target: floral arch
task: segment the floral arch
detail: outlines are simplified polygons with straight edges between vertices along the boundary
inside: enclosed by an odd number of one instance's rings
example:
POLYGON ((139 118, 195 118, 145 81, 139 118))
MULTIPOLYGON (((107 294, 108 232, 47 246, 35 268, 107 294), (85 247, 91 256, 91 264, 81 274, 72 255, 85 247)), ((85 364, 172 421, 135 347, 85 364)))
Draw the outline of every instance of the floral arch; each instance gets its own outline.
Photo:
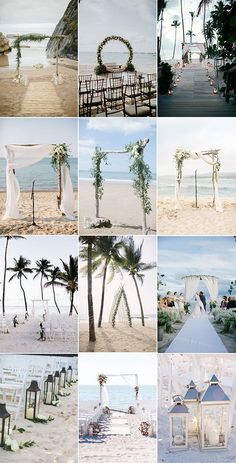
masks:
POLYGON ((136 401, 140 398, 139 395, 138 374, 130 374, 124 373, 126 374, 99 374, 98 376, 98 380, 100 387, 100 401, 101 407, 109 407, 109 397, 106 385, 108 378, 113 377, 119 377, 123 379, 125 383, 132 387, 134 389, 135 395, 135 399, 136 401))
POLYGON ((206 50, 205 45, 204 43, 195 42, 193 43, 184 43, 183 46, 182 54, 184 55, 189 52, 196 53, 200 53, 203 55, 205 55, 206 50))
POLYGON ((217 212, 223 212, 223 210, 219 194, 218 185, 219 187, 219 171, 221 165, 219 161, 219 149, 212 150, 202 151, 198 153, 193 153, 190 151, 181 149, 177 149, 175 154, 176 168, 175 194, 175 209, 182 209, 180 194, 181 186, 182 174, 183 164, 185 160, 195 160, 193 161, 201 160, 212 166, 212 173, 213 195, 213 205, 217 212))
POLYGON ((189 276, 184 276, 183 279, 185 283, 185 301, 188 302, 190 301, 196 292, 200 281, 204 282, 205 285, 209 292, 212 301, 217 299, 218 293, 218 278, 214 276, 210 275, 187 275, 189 276))
POLYGON ((99 45, 97 49, 97 63, 98 63, 95 69, 95 73, 98 74, 102 74, 107 72, 110 71, 103 62, 102 57, 102 52, 103 48, 108 42, 113 41, 119 41, 124 44, 127 48, 129 52, 129 56, 127 61, 125 65, 124 66, 120 66, 120 71, 129 71, 131 72, 135 70, 133 63, 132 65, 133 55, 133 50, 131 45, 129 41, 120 36, 113 35, 105 38, 99 45))

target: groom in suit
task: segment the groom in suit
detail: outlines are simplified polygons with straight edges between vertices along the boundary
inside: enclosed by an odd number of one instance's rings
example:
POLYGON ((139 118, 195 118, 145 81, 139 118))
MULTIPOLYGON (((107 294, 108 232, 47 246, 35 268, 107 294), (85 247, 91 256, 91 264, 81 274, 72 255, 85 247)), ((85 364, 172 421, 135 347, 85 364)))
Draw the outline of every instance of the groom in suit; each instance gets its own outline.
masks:
POLYGON ((199 296, 203 304, 204 308, 205 312, 206 310, 206 299, 203 292, 201 290, 199 293, 199 296))

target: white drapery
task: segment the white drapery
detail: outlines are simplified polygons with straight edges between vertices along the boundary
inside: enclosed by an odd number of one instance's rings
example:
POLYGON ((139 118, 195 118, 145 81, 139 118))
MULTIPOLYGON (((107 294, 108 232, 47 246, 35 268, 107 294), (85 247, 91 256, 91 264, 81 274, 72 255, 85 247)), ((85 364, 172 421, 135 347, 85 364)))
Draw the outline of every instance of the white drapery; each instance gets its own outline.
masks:
MULTIPOLYGON (((133 389, 138 386, 138 375, 136 374, 123 374, 125 375, 119 374, 121 375, 106 375, 107 377, 112 376, 118 376, 122 378, 126 384, 127 384, 133 388, 133 389)), ((102 407, 109 406, 109 397, 107 388, 105 384, 100 387, 100 397, 101 405, 102 407)), ((141 399, 140 393, 138 392, 137 400, 140 399, 141 399)))
POLYGON ((101 406, 102 408, 107 407, 109 407, 109 397, 107 388, 108 387, 104 384, 100 386, 100 398, 101 406))
POLYGON ((198 50, 200 53, 205 54, 205 44, 203 43, 199 43, 195 42, 191 44, 189 43, 185 43, 183 44, 183 48, 182 55, 183 55, 189 51, 194 52, 196 52, 198 50))
POLYGON ((218 295, 218 278, 213 276, 205 275, 190 275, 192 276, 187 276, 182 278, 185 280, 185 302, 189 302, 196 292, 198 286, 200 281, 204 282, 209 292, 211 299, 212 300, 216 300, 216 299, 218 295))
MULTIPOLYGON (((19 219, 20 217, 18 205, 20 197, 20 186, 16 176, 13 170, 24 168, 34 164, 46 157, 53 151, 53 145, 7 145, 6 148, 7 155, 6 178, 6 198, 5 213, 3 217, 4 220, 11 219, 19 219)), ((65 165, 62 166, 62 193, 61 212, 65 214, 67 218, 72 219, 74 210, 74 199, 73 188, 68 167, 65 165)))
MULTIPOLYGON (((209 158, 209 156, 205 154, 205 155, 200 152, 198 153, 192 153, 186 150, 176 149, 176 158, 181 157, 181 153, 185 155, 187 154, 190 160, 197 160, 201 159, 202 160, 213 167, 213 174, 212 178, 214 194, 214 205, 216 212, 223 212, 222 204, 220 199, 219 192, 219 175, 218 171, 215 167, 218 161, 215 162, 209 158)), ((182 209, 180 191, 182 177, 178 171, 177 173, 175 185, 175 209, 182 209)))

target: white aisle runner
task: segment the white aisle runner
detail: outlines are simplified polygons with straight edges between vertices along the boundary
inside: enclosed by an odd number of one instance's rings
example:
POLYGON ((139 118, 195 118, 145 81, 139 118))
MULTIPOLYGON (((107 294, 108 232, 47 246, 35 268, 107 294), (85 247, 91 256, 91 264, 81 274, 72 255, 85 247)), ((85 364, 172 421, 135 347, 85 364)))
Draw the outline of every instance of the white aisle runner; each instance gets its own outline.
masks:
POLYGON ((168 353, 226 353, 227 351, 223 343, 210 322, 207 315, 200 318, 196 318, 191 314, 188 319, 178 334, 172 342, 169 347, 166 351, 168 353))

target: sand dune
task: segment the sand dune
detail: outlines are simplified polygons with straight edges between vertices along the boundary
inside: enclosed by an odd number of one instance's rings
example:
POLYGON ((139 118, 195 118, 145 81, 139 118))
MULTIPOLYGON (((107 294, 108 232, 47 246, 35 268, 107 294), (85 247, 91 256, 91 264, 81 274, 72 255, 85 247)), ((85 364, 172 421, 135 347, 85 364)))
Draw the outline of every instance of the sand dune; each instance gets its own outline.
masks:
POLYGON ((174 205, 174 198, 169 197, 165 198, 161 197, 158 202, 158 233, 161 235, 234 235, 236 228, 236 200, 233 198, 223 198, 222 203, 224 210, 222 213, 216 212, 212 205, 212 199, 208 198, 199 198, 199 206, 196 210, 193 199, 182 199, 183 210, 175 210, 174 205))
MULTIPOLYGON (((4 220, 0 219, 0 234, 22 234, 26 235, 31 234, 43 235, 54 234, 52 235, 61 234, 66 234, 71 235, 77 233, 77 220, 73 221, 67 219, 61 215, 57 208, 57 203, 56 192, 41 191, 43 192, 35 192, 35 220, 37 227, 31 225, 32 223, 32 211, 31 192, 22 192, 20 200, 20 213, 23 219, 19 220, 4 220)), ((0 218, 4 215, 5 208, 6 193, 0 193, 0 218)), ((76 193, 75 196, 75 212, 77 208, 77 204, 76 193)))

